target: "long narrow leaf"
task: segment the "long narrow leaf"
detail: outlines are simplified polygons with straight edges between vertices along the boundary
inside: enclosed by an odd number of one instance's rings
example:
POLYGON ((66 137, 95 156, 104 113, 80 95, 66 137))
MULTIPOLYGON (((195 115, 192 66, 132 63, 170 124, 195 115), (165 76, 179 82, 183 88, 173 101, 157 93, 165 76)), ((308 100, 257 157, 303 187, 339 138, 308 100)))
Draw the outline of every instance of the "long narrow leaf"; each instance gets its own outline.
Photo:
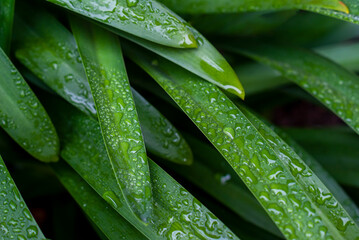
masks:
POLYGON ((8 58, 4 52, 0 49, 0 71, 1 75, 0 82, 0 126, 21 146, 34 157, 42 161, 49 162, 58 160, 59 142, 54 126, 52 124, 50 119, 41 104, 15 67, 8 58))
POLYGON ((81 20, 76 18, 70 18, 71 26, 79 48, 79 50, 95 102, 102 133, 109 157, 117 180, 126 200, 133 212, 146 223, 152 212, 152 190, 148 165, 145 147, 135 105, 130 88, 125 67, 120 44, 118 38, 114 35, 94 25, 89 25, 81 20))
POLYGON ((8 171, 2 158, 0 156, 0 202, 1 200, 0 209, 1 213, 0 228, 0 235, 2 239, 39 239, 44 240, 45 238, 32 215, 26 205, 15 184, 8 171))
POLYGON ((177 18, 176 15, 164 6, 154 0, 111 0, 107 1, 91 0, 81 1, 83 0, 47 0, 70 10, 110 26, 151 41, 168 46, 180 48, 192 48, 197 46, 196 41, 193 36, 184 23, 177 18))
POLYGON ((337 115, 359 134, 359 77, 337 64, 312 52, 297 48, 283 47, 261 44, 256 44, 256 46, 235 47, 227 46, 232 50, 245 55, 271 67, 280 72, 283 76, 292 81, 314 96, 337 115))
MULTIPOLYGON (((22 12, 21 16, 17 15, 15 19, 15 26, 17 30, 15 37, 15 51, 17 59, 63 98, 82 111, 96 118, 97 118, 97 113, 89 84, 82 64, 82 60, 77 49, 76 43, 71 33, 53 17, 39 8, 35 16, 22 12)), ((141 96, 132 90, 146 146, 149 152, 162 158, 182 164, 190 164, 192 160, 192 155, 191 150, 185 140, 176 128, 148 102, 141 96)))
POLYGON ((214 86, 185 71, 165 60, 139 50, 127 43, 125 48, 127 54, 156 80, 177 103, 221 153, 239 175, 286 237, 290 239, 299 238, 331 238, 340 239, 351 238, 359 236, 359 229, 343 208, 309 167, 278 137, 273 137, 271 132, 262 127, 260 121, 252 122, 222 93, 214 86), (153 65, 154 60, 159 63, 153 65))
POLYGON ((113 28, 106 28, 121 36, 140 45, 145 48, 167 59, 210 82, 215 84, 223 89, 244 99, 245 93, 243 88, 237 76, 227 61, 205 37, 192 27, 188 26, 198 42, 198 49, 182 50, 176 49, 153 43, 113 28))
POLYGON ((150 239, 186 239, 189 237, 203 239, 238 239, 228 228, 187 191, 151 160, 149 162, 153 189, 154 205, 154 209, 153 214, 148 225, 145 225, 133 215, 126 204, 114 177, 102 138, 100 128, 97 122, 90 118, 84 115, 74 111, 70 111, 69 106, 60 107, 59 102, 55 101, 58 110, 54 112, 59 133, 63 142, 63 148, 61 155, 66 162, 70 164, 86 181, 96 192, 111 204, 113 208, 142 233, 150 239), (59 112, 60 109, 67 110, 59 112))
POLYGON ((4 52, 8 53, 10 49, 10 45, 12 32, 13 21, 15 0, 2 0, 0 3, 0 46, 4 51, 4 52))
POLYGON ((54 169, 57 176, 61 182, 70 193, 82 209, 88 216, 93 221, 109 240, 126 239, 147 239, 140 232, 122 217, 107 203, 73 170, 69 166, 62 162, 52 165, 53 170, 54 169))
POLYGON ((223 0, 219 1, 215 0, 188 0, 184 1, 178 0, 159 0, 167 6, 177 12, 184 13, 200 14, 203 13, 219 13, 238 12, 259 11, 272 10, 295 9, 308 9, 316 7, 317 8, 324 8, 333 9, 339 11, 348 12, 348 8, 338 0, 300 0, 302 1, 294 0, 259 0, 255 1, 251 0, 234 1, 230 0, 223 0))

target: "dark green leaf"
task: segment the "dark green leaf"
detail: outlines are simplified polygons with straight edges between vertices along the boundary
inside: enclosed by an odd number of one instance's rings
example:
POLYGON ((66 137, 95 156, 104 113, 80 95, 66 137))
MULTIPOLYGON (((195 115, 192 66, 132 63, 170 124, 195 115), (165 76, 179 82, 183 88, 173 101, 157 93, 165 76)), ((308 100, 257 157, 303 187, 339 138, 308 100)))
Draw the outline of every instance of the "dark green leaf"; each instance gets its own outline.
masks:
POLYGON ((62 162, 52 165, 52 166, 61 182, 70 193, 82 209, 88 216, 98 227, 107 238, 111 240, 124 239, 122 240, 131 239, 148 239, 143 235, 134 227, 122 217, 113 209, 73 170, 69 166, 62 162))
POLYGON ((283 76, 297 84, 315 97, 342 119, 352 128, 359 133, 359 78, 354 74, 350 72, 341 66, 333 62, 328 59, 309 51, 303 49, 288 47, 283 47, 261 44, 239 47, 228 47, 235 51, 241 53, 273 68, 280 72, 283 76))
POLYGON ((10 45, 12 32, 13 20, 14 12, 15 0, 1 0, 0 5, 0 46, 4 51, 4 52, 8 53, 10 49, 10 45))
POLYGON ((199 14, 204 13, 219 13, 238 12, 259 11, 272 10, 295 9, 310 9, 315 7, 318 8, 324 8, 347 12, 348 10, 346 6, 337 0, 268 0, 255 0, 257 1, 249 0, 234 1, 232 0, 223 0, 219 1, 215 0, 188 0, 184 1, 178 0, 159 0, 167 6, 176 12, 185 13, 199 14))

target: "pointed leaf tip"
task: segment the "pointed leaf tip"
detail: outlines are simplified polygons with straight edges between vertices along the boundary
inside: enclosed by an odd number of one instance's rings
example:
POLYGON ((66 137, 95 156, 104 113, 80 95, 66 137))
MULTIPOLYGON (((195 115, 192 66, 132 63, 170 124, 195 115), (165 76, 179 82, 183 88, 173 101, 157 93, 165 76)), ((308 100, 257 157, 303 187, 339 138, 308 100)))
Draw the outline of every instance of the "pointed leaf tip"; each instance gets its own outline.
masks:
POLYGON ((349 9, 346 5, 346 4, 341 1, 339 1, 339 5, 342 6, 337 9, 340 11, 342 11, 346 13, 347 14, 351 13, 350 12, 349 9))

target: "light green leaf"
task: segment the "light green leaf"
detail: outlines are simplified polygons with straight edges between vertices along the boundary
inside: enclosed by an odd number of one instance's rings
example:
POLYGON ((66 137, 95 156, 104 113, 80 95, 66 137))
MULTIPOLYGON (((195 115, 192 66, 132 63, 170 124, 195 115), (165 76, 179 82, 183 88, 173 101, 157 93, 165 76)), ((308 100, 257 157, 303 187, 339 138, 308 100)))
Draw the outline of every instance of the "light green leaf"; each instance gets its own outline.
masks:
POLYGON ((357 24, 359 24, 359 9, 358 2, 355 0, 342 0, 341 3, 342 4, 348 8, 348 10, 345 14, 345 10, 344 12, 332 11, 334 10, 320 8, 312 7, 311 11, 317 12, 321 14, 329 16, 357 24))
POLYGON ((56 101, 57 110, 53 112, 56 116, 56 121, 60 136, 63 141, 63 148, 61 155, 96 192, 111 204, 114 209, 141 232, 150 239, 178 239, 190 237, 202 239, 238 239, 226 226, 187 191, 151 160, 149 162, 153 192, 154 205, 153 214, 148 225, 145 225, 132 214, 122 195, 114 177, 102 138, 100 128, 97 122, 92 119, 70 109, 68 105, 61 107, 60 102, 56 101), (66 110, 60 112, 59 109, 66 110))
POLYGON ((0 225, 0 235, 2 239, 45 239, 45 238, 32 215, 26 205, 15 184, 8 171, 2 158, 0 156, 0 201, 2 202, 0 205, 1 216, 0 225))
POLYGON ((348 8, 338 0, 255 0, 257 1, 249 0, 234 1, 232 0, 223 0, 219 1, 215 0, 188 0, 184 1, 178 0, 159 0, 171 9, 177 12, 182 13, 200 14, 205 13, 220 13, 237 12, 260 11, 271 10, 298 9, 302 9, 304 10, 314 8, 322 8, 333 9, 339 11, 347 12, 348 8))
POLYGON ((7 54, 10 50, 10 45, 12 32, 13 20, 14 12, 15 0, 2 0, 0 3, 0 48, 2 48, 7 54))
POLYGON ((194 35, 198 44, 198 49, 187 49, 181 50, 168 47, 150 42, 116 29, 107 27, 107 29, 159 55, 184 68, 210 82, 215 84, 223 89, 244 99, 245 93, 241 84, 232 68, 226 60, 207 39, 192 27, 188 26, 188 27, 194 35))
POLYGON ((79 48, 79 50, 95 102, 99 121, 109 158, 118 183, 126 200, 136 216, 145 222, 148 222, 152 211, 152 191, 149 171, 145 147, 134 101, 132 96, 120 45, 118 38, 111 33, 106 31, 99 27, 85 22, 79 19, 71 18, 70 20, 72 29, 79 48))
MULTIPOLYGON (((21 16, 17 15, 15 19, 16 33, 15 38, 16 42, 15 47, 15 51, 17 59, 63 98, 82 111, 96 118, 97 118, 97 113, 89 84, 82 64, 82 60, 77 49, 76 43, 71 33, 53 17, 39 8, 36 15, 32 15, 25 12, 21 12, 21 16)), ((149 152, 162 158, 182 164, 189 164, 192 160, 192 155, 191 150, 185 140, 174 126, 147 101, 132 89, 132 91, 138 113, 146 147, 149 152)), ((33 80, 34 77, 26 74, 25 78, 29 77, 33 80)))
POLYGON ((69 166, 62 162, 52 165, 52 167, 55 171, 56 175, 78 204, 91 220, 109 240, 122 239, 124 240, 129 239, 148 239, 143 235, 112 208, 73 170, 69 166))
POLYGON ((343 208, 314 173, 297 155, 293 150, 278 137, 272 137, 273 132, 267 130, 259 120, 252 122, 219 90, 213 85, 204 81, 190 73, 179 68, 163 59, 135 49, 130 44, 126 43, 126 54, 138 64, 156 80, 176 102, 221 153, 242 179, 282 232, 289 239, 313 238, 338 239, 352 238, 359 236, 359 229, 343 208), (155 66, 152 62, 158 62, 155 66))
POLYGON ((354 74, 337 64, 328 59, 307 50, 297 48, 277 46, 261 44, 257 44, 253 46, 234 47, 228 46, 232 50, 245 55, 253 59, 269 66, 280 72, 283 76, 297 84, 315 97, 344 121, 359 134, 359 78, 354 74))
POLYGON ((0 126, 21 146, 30 154, 41 161, 50 162, 58 160, 59 142, 54 126, 52 124, 50 119, 41 104, 37 98, 15 67, 8 58, 4 52, 0 48, 0 71, 1 75, 0 82, 0 126))
POLYGON ((154 0, 108 0, 104 1, 96 0, 88 0, 84 1, 80 0, 46 0, 60 6, 99 22, 120 30, 156 43, 172 47, 183 48, 193 48, 197 47, 196 41, 194 37, 187 27, 182 21, 178 19, 176 15, 164 6, 154 0))

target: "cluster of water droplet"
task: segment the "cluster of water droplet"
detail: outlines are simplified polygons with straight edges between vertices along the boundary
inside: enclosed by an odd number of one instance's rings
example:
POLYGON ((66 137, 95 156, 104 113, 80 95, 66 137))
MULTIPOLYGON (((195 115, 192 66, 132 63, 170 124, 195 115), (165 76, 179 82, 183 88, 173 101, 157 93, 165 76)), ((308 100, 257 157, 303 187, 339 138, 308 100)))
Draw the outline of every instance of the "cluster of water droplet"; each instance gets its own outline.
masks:
POLYGON ((35 221, 27 207, 14 183, 9 174, 3 161, 0 156, 0 213, 0 236, 5 239, 15 239, 19 240, 32 239, 45 239, 40 230, 39 230, 35 221))

